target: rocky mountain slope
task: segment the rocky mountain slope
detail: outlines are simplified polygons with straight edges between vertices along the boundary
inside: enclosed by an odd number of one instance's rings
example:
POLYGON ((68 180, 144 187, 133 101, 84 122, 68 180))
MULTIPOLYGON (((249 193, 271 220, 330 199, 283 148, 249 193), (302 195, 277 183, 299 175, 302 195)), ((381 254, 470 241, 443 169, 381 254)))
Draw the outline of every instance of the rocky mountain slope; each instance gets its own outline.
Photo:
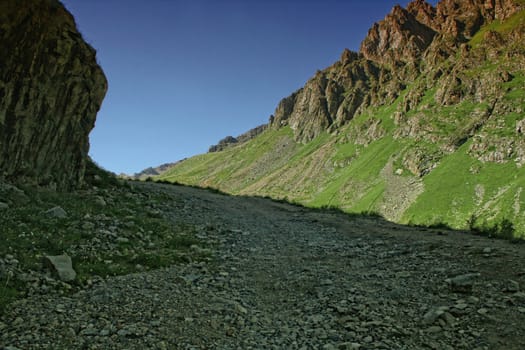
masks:
POLYGON ((96 60, 96 52, 82 38, 70 13, 56 0, 35 0, 29 1, 5 0, 0 3, 0 93, 0 177, 13 182, 32 183, 65 189, 75 187, 83 181, 89 146, 88 135, 94 126, 96 114, 100 107, 107 89, 106 79, 96 60))
POLYGON ((221 151, 187 159, 162 175, 161 179, 194 185, 215 187, 230 193, 266 195, 295 201, 314 206, 336 206, 348 211, 375 211, 392 220, 407 223, 435 224, 443 223, 457 227, 497 228, 500 223, 510 219, 519 232, 525 230, 523 187, 525 183, 525 171, 522 167, 525 161, 525 89, 525 3, 520 0, 443 0, 434 7, 421 0, 414 0, 405 8, 397 6, 381 21, 371 28, 358 53, 345 50, 337 62, 316 74, 300 89, 280 102, 270 119, 267 130, 244 144, 227 146, 221 151))

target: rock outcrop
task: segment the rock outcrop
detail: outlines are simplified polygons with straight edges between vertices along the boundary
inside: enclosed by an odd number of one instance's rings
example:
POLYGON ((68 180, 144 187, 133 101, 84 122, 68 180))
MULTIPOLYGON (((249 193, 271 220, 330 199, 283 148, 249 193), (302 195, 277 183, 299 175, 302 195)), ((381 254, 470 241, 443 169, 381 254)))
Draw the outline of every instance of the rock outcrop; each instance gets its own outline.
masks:
POLYGON ((107 82, 102 70, 97 63, 95 50, 84 41, 78 31, 73 17, 58 0, 33 0, 29 1, 5 0, 0 3, 0 89, 0 176, 10 181, 35 184, 65 189, 73 188, 82 183, 89 149, 88 135, 94 126, 96 116, 107 89, 107 82))
MULTIPOLYGON (((494 30, 488 30, 481 40, 484 44, 481 49, 471 50, 470 40, 483 26, 496 21, 502 22, 525 9, 525 3, 514 0, 442 0, 434 7, 423 0, 412 0, 406 9, 396 5, 385 19, 373 25, 361 45, 359 53, 345 49, 338 61, 328 68, 318 71, 304 86, 280 101, 268 124, 272 129, 288 126, 293 130, 295 140, 305 144, 324 132, 333 132, 370 108, 392 104, 402 92, 406 92, 403 102, 392 118, 399 127, 395 137, 431 138, 435 142, 445 142, 445 151, 452 151, 489 119, 490 112, 479 118, 480 112, 476 110, 462 135, 453 135, 448 139, 436 135, 437 131, 422 119, 406 118, 405 114, 415 109, 429 90, 437 89, 434 98, 437 105, 452 106, 470 99, 474 102, 494 106, 498 100, 498 90, 501 83, 510 81, 513 75, 506 69, 497 69, 481 79, 464 74, 465 70, 501 56, 502 46, 522 47, 519 42, 525 37, 525 26, 506 34, 509 38, 494 30), (425 81, 422 76, 431 78, 425 81)), ((229 136, 209 148, 210 152, 220 151, 239 142, 239 138, 229 136)), ((374 135, 358 135, 355 141, 364 140, 368 143, 374 140, 374 135)), ((521 59, 514 59, 515 69, 524 69, 520 66, 521 59)), ((523 51, 511 53, 522 58, 523 51)))
POLYGON ((334 127, 340 126, 351 120, 362 105, 371 103, 370 91, 377 90, 382 78, 380 70, 374 63, 366 59, 360 54, 345 49, 340 60, 330 67, 323 71, 318 71, 314 77, 302 88, 280 102, 270 122, 271 127, 280 127, 288 125, 294 130, 296 140, 302 142, 308 142, 324 131, 334 127))
MULTIPOLYGON (((402 62, 412 62, 418 59, 422 53, 431 43, 436 33, 434 30, 418 20, 415 15, 399 6, 395 6, 390 14, 382 21, 374 25, 369 31, 367 36, 361 45, 361 52, 365 58, 380 64, 389 65, 402 62)), ((411 11, 424 18, 425 22, 430 24, 432 19, 432 11, 428 5, 420 2, 422 6, 418 7, 411 3, 411 11)))
MULTIPOLYGON (((297 142, 308 142, 323 132, 336 130, 370 107, 376 107, 392 103, 407 87, 423 75, 428 75, 432 80, 408 90, 401 112, 406 113, 419 104, 426 91, 437 86, 436 101, 441 105, 454 105, 472 97, 478 102, 493 104, 497 99, 494 82, 499 83, 510 76, 508 72, 500 69, 485 81, 463 75, 464 70, 486 61, 489 54, 497 58, 500 53, 497 48, 505 42, 500 33, 489 30, 483 39, 486 50, 482 52, 470 50, 468 43, 481 27, 494 21, 503 21, 523 10, 523 3, 511 0, 443 0, 434 7, 422 0, 413 0, 406 9, 396 5, 386 18, 373 26, 362 43, 359 54, 346 49, 338 62, 324 70, 318 72, 300 89, 280 102, 270 122, 271 127, 278 128, 288 124, 293 130, 297 142), (452 60, 445 64, 446 59, 452 60), (453 58, 457 53, 459 58, 453 58)), ((519 45, 522 35, 516 35, 513 41, 519 45)), ((415 128, 411 134, 418 134, 415 128)))
POLYGON ((157 176, 162 174, 184 160, 184 159, 177 162, 164 163, 156 167, 149 167, 139 172, 132 175, 120 174, 119 177, 124 178, 129 178, 143 180, 153 176, 157 176))
POLYGON ((236 137, 228 136, 222 139, 215 145, 210 146, 209 151, 210 153, 222 151, 223 150, 234 145, 244 143, 252 139, 260 134, 266 130, 267 126, 265 123, 252 129, 236 137))

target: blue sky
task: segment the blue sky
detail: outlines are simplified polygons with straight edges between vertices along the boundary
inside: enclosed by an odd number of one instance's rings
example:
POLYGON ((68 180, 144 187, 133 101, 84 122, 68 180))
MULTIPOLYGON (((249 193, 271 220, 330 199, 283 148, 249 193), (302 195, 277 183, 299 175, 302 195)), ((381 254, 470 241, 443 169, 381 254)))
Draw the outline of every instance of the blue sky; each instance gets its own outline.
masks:
POLYGON ((319 69, 323 69, 338 60, 344 48, 356 50, 372 24, 381 19, 398 3, 405 6, 409 1, 374 0, 370 1, 337 0, 68 0, 61 0, 74 16, 84 39, 97 50, 97 57, 109 81, 109 89, 90 138, 92 158, 103 167, 114 172, 131 174, 147 167, 175 161, 207 151, 208 147, 227 135, 235 136, 267 121, 280 100, 299 88, 319 69))

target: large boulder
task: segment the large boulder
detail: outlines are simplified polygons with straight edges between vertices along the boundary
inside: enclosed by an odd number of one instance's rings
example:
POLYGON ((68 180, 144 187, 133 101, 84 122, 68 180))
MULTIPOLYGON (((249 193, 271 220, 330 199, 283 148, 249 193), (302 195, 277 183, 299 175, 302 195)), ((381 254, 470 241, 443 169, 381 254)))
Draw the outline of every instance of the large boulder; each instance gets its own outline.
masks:
POLYGON ((61 281, 68 282, 74 281, 77 275, 75 271, 72 266, 72 261, 69 256, 64 254, 65 255, 51 256, 45 256, 44 261, 45 265, 53 271, 58 277, 61 281))
POLYGON ((82 183, 89 147, 88 135, 94 126, 96 116, 107 89, 107 81, 101 68, 97 63, 95 50, 85 42, 78 31, 73 17, 58 0, 2 0, 0 4, 0 105, 0 176, 10 181, 52 186, 61 189, 73 188, 82 183))

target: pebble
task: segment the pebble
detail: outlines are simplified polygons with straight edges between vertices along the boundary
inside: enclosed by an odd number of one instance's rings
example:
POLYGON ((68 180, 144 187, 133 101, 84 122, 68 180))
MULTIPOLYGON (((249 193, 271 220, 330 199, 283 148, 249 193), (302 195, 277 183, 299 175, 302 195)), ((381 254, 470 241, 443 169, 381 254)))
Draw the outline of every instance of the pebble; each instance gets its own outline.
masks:
POLYGON ((440 333, 442 330, 443 329, 439 326, 432 326, 427 329, 428 334, 429 333, 433 333, 432 334, 436 333, 440 333))
POLYGON ((432 324, 440 318, 445 312, 440 308, 435 308, 437 309, 433 309, 427 312, 423 317, 422 323, 425 325, 430 325, 432 324))
POLYGON ((518 282, 513 280, 508 280, 504 291, 507 292, 511 293, 515 293, 520 291, 520 286, 518 282))
POLYGON ((481 308, 477 310, 477 313, 481 315, 483 315, 487 314, 489 310, 485 308, 481 308))
POLYGON ((128 243, 129 241, 129 239, 125 237, 117 237, 116 240, 118 243, 128 243))
POLYGON ((94 200, 95 204, 99 205, 99 206, 103 207, 107 206, 107 202, 105 201, 103 197, 99 196, 96 196, 94 200))
POLYGON ((475 281, 480 277, 480 273, 469 273, 446 279, 445 282, 448 284, 451 291, 461 293, 470 293, 472 290, 475 281))
POLYGON ((89 231, 94 229, 95 228, 95 224, 91 222, 84 222, 82 225, 82 229, 86 231, 89 231))

